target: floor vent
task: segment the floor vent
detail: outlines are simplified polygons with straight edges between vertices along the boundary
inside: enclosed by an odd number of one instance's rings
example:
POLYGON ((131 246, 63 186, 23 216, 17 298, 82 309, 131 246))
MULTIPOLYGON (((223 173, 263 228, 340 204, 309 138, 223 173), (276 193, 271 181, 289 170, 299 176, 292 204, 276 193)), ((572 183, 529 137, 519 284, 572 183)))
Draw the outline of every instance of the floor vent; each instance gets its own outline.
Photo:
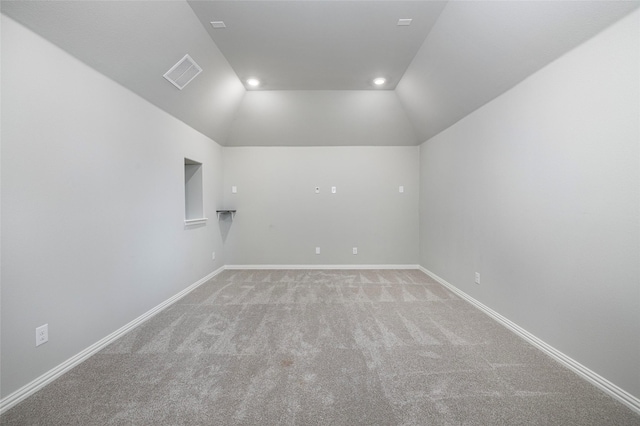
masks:
POLYGON ((179 89, 181 90, 201 72, 202 68, 196 64, 194 60, 187 54, 167 72, 162 76, 165 78, 179 89))

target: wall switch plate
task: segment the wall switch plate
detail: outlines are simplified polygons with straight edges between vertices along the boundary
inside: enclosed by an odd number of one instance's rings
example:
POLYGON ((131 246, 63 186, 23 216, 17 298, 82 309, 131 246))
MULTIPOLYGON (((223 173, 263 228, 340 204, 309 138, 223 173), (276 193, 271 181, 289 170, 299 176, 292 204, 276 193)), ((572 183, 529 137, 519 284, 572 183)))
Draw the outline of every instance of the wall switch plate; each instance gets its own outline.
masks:
POLYGON ((399 193, 404 193, 404 186, 399 186, 399 193))
POLYGON ((475 275, 475 282, 476 284, 480 284, 480 273, 476 272, 475 275))
POLYGON ((214 252, 212 252, 212 260, 215 260, 216 258, 216 253, 214 252))
POLYGON ((42 345, 48 341, 48 324, 46 324, 36 328, 36 346, 42 345))
POLYGON ((316 194, 320 193, 320 187, 315 187, 315 192, 316 194))
POLYGON ((331 187, 331 191, 334 195, 337 191, 337 188, 334 186, 331 187))
POLYGON ((315 250, 315 254, 318 255, 320 254, 320 247, 316 247, 315 250))
POLYGON ((232 186, 231 188, 231 192, 235 194, 236 192, 237 194, 237 188, 236 186, 232 186))
POLYGON ((358 251, 357 247, 353 247, 352 251, 353 255, 357 255, 358 251))

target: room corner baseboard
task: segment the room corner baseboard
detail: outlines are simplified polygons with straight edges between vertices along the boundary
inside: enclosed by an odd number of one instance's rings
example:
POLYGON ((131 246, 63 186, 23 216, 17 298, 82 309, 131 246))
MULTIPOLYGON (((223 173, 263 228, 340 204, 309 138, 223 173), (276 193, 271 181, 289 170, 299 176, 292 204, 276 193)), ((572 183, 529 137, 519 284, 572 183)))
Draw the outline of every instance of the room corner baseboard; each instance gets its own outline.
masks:
POLYGON ((612 397, 630 408, 640 415, 640 399, 636 397, 614 384, 537 337, 467 294, 434 273, 419 265, 418 269, 425 273, 460 297, 468 302, 539 349, 576 373, 612 397))
POLYGON ((310 270, 371 270, 394 269, 401 269, 405 270, 410 269, 419 269, 419 265, 411 264, 385 265, 374 265, 370 264, 364 265, 319 265, 316 264, 312 265, 226 265, 224 269, 231 270, 310 270))
POLYGON ((4 398, 0 402, 0 414, 2 414, 76 366, 120 337, 146 321, 167 307, 171 305, 186 295, 224 270, 224 266, 219 268, 153 308, 117 330, 47 372, 4 398))

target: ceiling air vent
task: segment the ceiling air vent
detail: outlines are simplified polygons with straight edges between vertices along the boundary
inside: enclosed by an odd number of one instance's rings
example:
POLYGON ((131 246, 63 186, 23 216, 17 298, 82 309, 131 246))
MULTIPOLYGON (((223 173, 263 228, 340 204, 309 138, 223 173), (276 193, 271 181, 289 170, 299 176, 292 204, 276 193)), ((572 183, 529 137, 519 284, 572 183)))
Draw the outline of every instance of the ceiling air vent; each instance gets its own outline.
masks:
POLYGON ((181 90, 202 71, 202 68, 196 64, 191 57, 187 54, 182 59, 163 75, 167 80, 181 90))

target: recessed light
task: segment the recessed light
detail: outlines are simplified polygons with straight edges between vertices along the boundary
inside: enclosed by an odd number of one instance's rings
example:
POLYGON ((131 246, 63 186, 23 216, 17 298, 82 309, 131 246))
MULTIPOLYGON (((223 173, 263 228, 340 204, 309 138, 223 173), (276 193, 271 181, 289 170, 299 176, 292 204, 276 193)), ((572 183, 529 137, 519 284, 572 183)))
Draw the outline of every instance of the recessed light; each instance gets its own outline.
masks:
POLYGON ((412 20, 413 19, 404 18, 398 19, 397 26, 408 26, 411 24, 412 20))
POLYGON ((256 87, 260 85, 260 81, 258 79, 254 78, 250 78, 246 80, 246 82, 249 86, 256 87))
POLYGON ((209 23, 211 24, 213 28, 218 29, 222 29, 227 27, 223 21, 213 21, 209 23))
POLYGON ((386 79, 381 77, 380 77, 373 79, 373 83, 377 86, 380 86, 386 83, 386 79))

